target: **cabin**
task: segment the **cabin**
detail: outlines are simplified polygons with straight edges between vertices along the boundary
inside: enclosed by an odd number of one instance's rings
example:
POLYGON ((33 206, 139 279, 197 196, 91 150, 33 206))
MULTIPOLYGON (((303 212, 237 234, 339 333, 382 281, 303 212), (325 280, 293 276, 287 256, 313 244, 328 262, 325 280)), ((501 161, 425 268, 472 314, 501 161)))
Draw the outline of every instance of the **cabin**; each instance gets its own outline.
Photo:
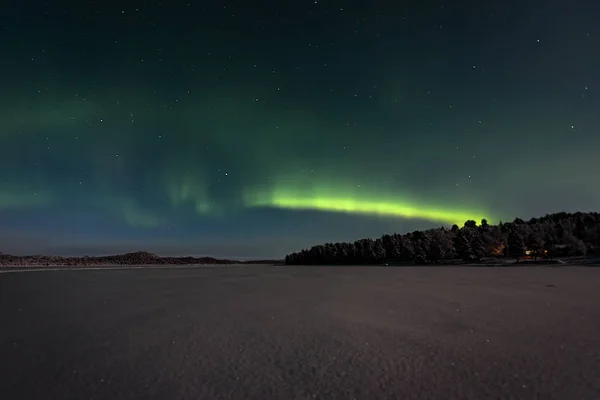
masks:
POLYGON ((523 259, 533 259, 539 257, 547 257, 548 253, 548 250, 546 249, 545 248, 542 255, 535 255, 533 250, 527 249, 526 248, 524 256, 520 257, 523 259))
MULTIPOLYGON (((554 246, 554 255, 557 256, 564 255, 564 254, 568 249, 568 245, 564 244, 559 244, 554 246)), ((533 259, 535 258, 534 251, 530 249, 526 249, 525 251, 525 255, 520 258, 525 259, 533 259)), ((545 248, 543 253, 544 254, 537 256, 542 258, 544 257, 548 257, 549 255, 549 251, 545 248)))

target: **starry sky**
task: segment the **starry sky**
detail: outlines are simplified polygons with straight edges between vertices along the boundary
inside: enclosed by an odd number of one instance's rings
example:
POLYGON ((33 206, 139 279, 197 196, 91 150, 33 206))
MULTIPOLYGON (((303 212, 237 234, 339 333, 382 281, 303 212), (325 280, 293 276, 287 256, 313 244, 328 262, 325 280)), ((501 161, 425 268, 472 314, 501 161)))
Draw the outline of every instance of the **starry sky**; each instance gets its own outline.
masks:
POLYGON ((142 250, 164 255, 205 255, 240 258, 278 257, 311 245, 462 223, 467 219, 487 218, 492 223, 562 211, 598 211, 600 158, 600 3, 585 1, 441 1, 395 2, 378 0, 197 1, 6 0, 0 18, 0 251, 19 254, 93 255, 142 250))

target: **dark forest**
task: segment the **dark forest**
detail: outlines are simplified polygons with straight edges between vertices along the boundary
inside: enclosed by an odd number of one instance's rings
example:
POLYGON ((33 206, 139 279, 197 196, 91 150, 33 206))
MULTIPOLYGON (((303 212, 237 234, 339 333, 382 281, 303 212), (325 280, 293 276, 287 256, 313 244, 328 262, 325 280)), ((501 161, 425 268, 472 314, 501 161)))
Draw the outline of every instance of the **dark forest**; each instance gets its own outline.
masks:
POLYGON ((479 224, 472 220, 465 221, 463 228, 455 224, 449 229, 444 227, 422 231, 416 231, 404 234, 387 234, 377 239, 367 238, 358 240, 352 243, 325 243, 286 256, 285 263, 299 265, 375 265, 384 263, 445 264, 468 263, 477 263, 490 258, 513 258, 516 263, 523 262, 551 261, 558 257, 581 256, 600 253, 600 213, 571 213, 561 212, 525 221, 519 218, 509 222, 491 225, 484 219, 479 224))

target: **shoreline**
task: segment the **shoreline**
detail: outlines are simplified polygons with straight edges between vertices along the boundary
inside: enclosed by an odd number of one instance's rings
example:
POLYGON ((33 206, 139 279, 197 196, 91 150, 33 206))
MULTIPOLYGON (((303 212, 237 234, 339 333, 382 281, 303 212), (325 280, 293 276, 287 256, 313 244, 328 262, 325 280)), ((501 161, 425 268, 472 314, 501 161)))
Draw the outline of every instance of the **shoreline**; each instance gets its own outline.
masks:
POLYGON ((142 270, 153 269, 178 269, 211 268, 246 267, 250 266, 259 267, 282 267, 315 269, 356 268, 383 269, 427 269, 431 268, 458 269, 468 268, 473 269, 510 269, 533 268, 550 268, 554 269, 561 268, 592 268, 600 266, 600 264, 596 263, 585 264, 583 263, 565 263, 555 264, 545 263, 499 264, 495 265, 487 264, 421 265, 405 265, 393 266, 371 265, 290 265, 269 263, 259 264, 255 264, 234 263, 232 264, 155 264, 133 265, 116 265, 112 264, 100 265, 34 265, 26 266, 22 265, 0 266, 0 274, 14 272, 34 272, 57 271, 78 271, 129 270, 138 269, 142 270))

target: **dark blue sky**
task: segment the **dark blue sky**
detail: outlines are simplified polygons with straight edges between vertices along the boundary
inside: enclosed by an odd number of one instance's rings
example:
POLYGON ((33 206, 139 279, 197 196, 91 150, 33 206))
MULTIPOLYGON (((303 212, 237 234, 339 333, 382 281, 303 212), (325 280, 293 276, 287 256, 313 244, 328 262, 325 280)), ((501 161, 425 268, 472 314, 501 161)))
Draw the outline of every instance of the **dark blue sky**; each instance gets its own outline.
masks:
POLYGON ((9 253, 94 254, 147 250, 166 255, 208 255, 234 257, 277 257, 323 241, 338 241, 451 224, 466 219, 511 220, 516 216, 527 218, 557 211, 598 211, 600 187, 595 184, 600 166, 600 74, 600 3, 578 1, 438 2, 340 1, 315 0, 282 2, 193 2, 7 1, 0 16, 0 144, 0 250, 9 253))

